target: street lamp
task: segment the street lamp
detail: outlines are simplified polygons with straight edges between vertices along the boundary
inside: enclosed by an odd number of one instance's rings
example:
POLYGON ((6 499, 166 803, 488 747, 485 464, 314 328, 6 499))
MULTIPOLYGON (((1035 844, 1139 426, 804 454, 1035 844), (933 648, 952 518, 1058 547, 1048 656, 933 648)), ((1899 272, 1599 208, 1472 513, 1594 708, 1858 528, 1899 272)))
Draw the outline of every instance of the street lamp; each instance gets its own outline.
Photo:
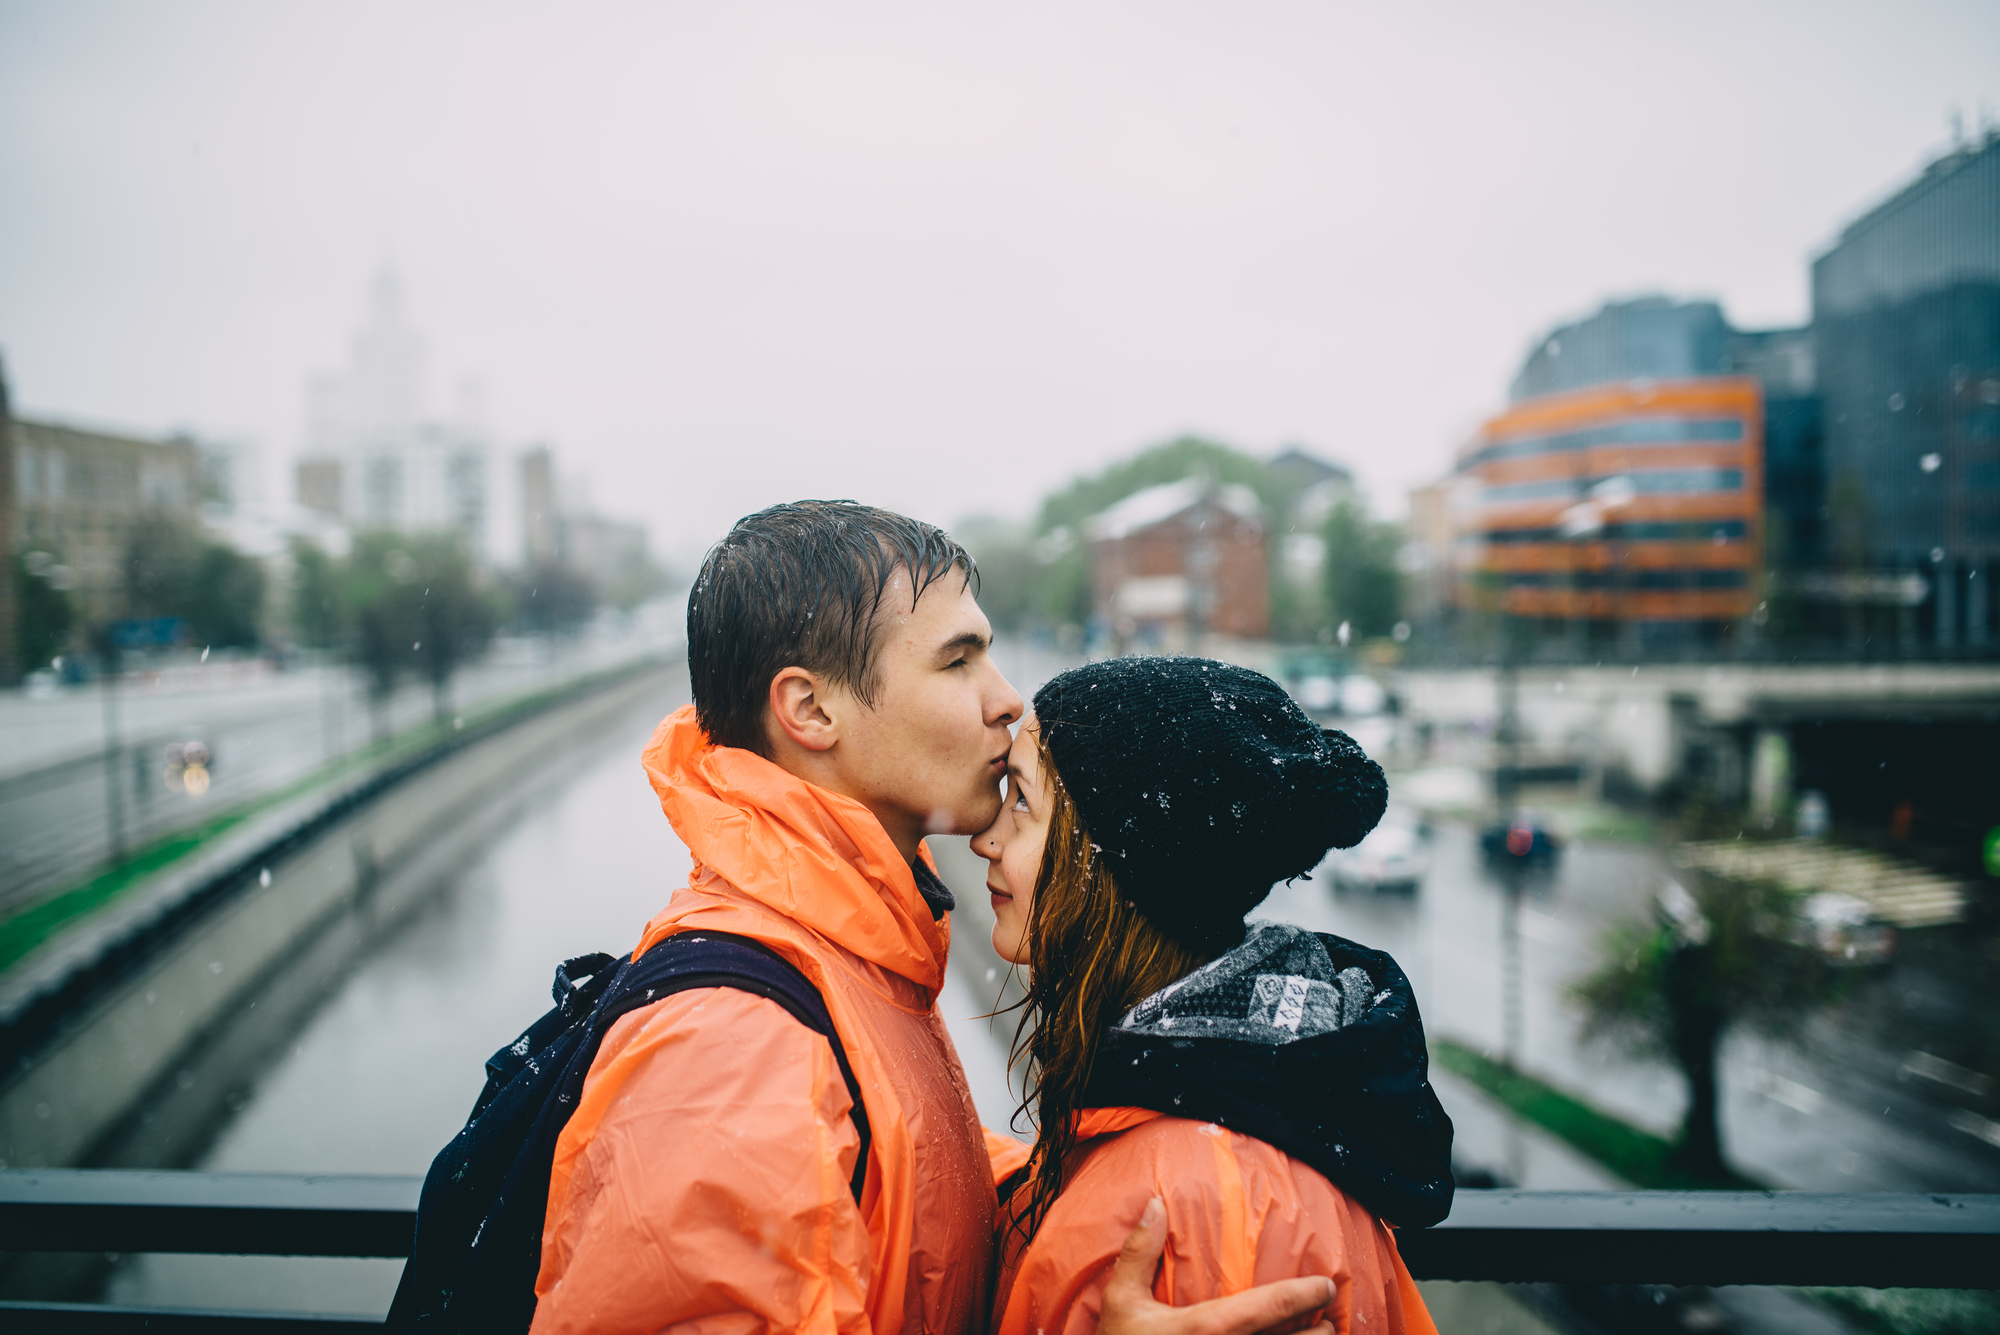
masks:
MULTIPOLYGON (((1571 544, 1579 544, 1602 535, 1612 513, 1627 506, 1638 494, 1636 486, 1629 476, 1615 475, 1600 480, 1588 488, 1583 500, 1563 511, 1558 517, 1557 527, 1560 535, 1571 544)), ((1576 546, 1571 547, 1572 601, 1581 602, 1576 546)), ((1622 611, 1622 567, 1613 582, 1613 615, 1616 620, 1622 611)))

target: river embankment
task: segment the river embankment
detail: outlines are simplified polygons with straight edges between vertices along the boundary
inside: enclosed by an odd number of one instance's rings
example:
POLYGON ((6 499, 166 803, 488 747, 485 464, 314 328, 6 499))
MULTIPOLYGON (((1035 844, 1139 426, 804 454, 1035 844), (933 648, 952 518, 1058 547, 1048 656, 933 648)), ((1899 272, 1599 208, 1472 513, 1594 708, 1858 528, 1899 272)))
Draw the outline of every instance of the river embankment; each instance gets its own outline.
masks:
POLYGON ((608 730, 671 699, 685 678, 680 663, 654 659, 632 663, 516 703, 392 763, 299 796, 240 825, 0 978, 0 1161, 9 1166, 177 1167, 193 1159, 243 1084, 358 958, 414 912, 449 870, 474 854, 608 730))

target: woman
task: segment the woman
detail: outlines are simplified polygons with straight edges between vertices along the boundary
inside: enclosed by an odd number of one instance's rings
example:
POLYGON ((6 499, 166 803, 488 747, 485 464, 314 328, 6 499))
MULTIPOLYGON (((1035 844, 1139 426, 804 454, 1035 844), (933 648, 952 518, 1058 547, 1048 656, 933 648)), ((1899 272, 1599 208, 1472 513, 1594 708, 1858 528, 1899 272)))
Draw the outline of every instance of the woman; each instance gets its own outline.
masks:
POLYGON ((1157 1296, 1178 1306, 1295 1275, 1331 1275, 1336 1297, 1323 1316, 1338 1332, 1435 1332, 1386 1225, 1429 1226, 1450 1209, 1450 1125, 1428 1084, 1422 1026, 1406 978, 1387 954, 1283 925, 1243 923, 1276 881, 1307 874, 1332 846, 1352 846, 1380 819, 1387 795, 1383 773, 1342 733, 1319 730, 1269 677, 1215 661, 1154 658, 1099 662, 1058 676, 1042 688, 1009 756, 1009 791, 999 819, 972 844, 989 861, 998 953, 1033 970, 1022 1027, 1041 1139, 1002 1210, 995 1335, 1092 1331, 1105 1270, 1154 1197, 1164 1201, 1169 1236, 1157 1296))

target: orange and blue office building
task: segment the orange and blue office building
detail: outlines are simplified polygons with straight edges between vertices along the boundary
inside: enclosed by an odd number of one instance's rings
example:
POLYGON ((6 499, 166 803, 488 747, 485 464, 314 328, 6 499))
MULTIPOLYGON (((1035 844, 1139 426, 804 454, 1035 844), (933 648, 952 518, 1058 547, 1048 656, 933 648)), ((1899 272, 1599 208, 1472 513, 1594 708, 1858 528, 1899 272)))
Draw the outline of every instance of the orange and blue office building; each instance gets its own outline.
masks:
POLYGON ((1766 530, 1766 384, 1810 396, 1811 366, 1803 336, 1744 335, 1729 328, 1714 303, 1650 299, 1611 306, 1540 341, 1516 380, 1508 409, 1487 421, 1459 454, 1454 487, 1455 599, 1461 606, 1546 621, 1629 624, 1669 638, 1707 637, 1754 614, 1763 597, 1766 530))

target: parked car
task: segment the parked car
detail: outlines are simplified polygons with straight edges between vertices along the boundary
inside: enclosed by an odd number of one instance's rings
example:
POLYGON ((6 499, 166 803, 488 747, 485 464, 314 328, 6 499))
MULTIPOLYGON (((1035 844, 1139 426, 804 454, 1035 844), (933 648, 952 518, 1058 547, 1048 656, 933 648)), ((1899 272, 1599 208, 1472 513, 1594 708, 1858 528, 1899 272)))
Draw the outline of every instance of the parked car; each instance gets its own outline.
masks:
POLYGON ((1337 712, 1341 706, 1342 692, 1340 680, 1335 676, 1324 674, 1316 674, 1300 678, 1293 688, 1293 694, 1301 706, 1310 713, 1316 714, 1337 712))
POLYGON ((1489 864, 1500 866, 1520 866, 1551 867, 1559 860, 1563 843, 1545 823, 1531 816, 1518 815, 1485 828, 1480 837, 1481 848, 1489 864))
POLYGON ((1869 905, 1854 896, 1824 890, 1807 896, 1800 908, 1806 942, 1815 946, 1827 957, 1839 963, 1864 966, 1887 963, 1895 954, 1898 943, 1897 930, 1875 917, 1869 905))
POLYGON ((1357 845, 1331 854, 1327 866, 1337 888, 1363 888, 1375 891, 1416 891, 1429 868, 1429 849, 1418 828, 1408 824, 1386 822, 1379 825, 1357 845))

